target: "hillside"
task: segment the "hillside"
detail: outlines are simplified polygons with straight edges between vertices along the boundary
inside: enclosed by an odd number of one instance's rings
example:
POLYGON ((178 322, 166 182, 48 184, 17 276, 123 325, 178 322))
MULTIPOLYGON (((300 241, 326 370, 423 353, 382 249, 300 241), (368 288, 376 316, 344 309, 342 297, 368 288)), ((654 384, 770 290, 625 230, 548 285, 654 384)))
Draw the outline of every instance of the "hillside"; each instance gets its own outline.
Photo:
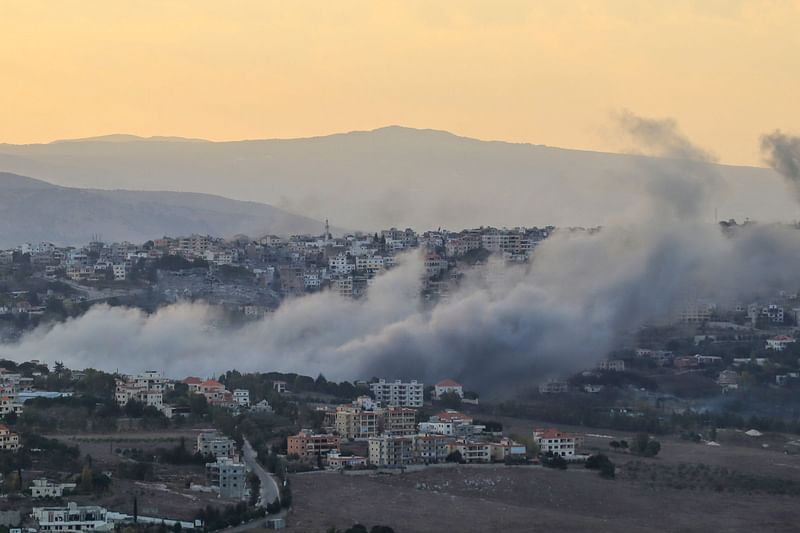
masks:
POLYGON ((88 242, 92 235, 98 234, 107 240, 139 242, 165 235, 184 235, 194 233, 205 233, 217 236, 229 237, 238 234, 257 236, 267 233, 284 234, 309 232, 322 233, 323 224, 309 218, 292 214, 265 204, 238 201, 206 194, 167 192, 142 192, 122 190, 97 190, 62 187, 39 180, 8 173, 0 174, 0 248, 10 247, 26 242, 50 241, 59 244, 76 244, 88 242))
MULTIPOLYGON (((484 224, 515 226, 541 224, 586 225, 605 224, 619 212, 637 204, 647 186, 641 178, 644 173, 669 175, 681 171, 681 161, 470 139, 439 131, 389 127, 367 132, 356 132, 304 139, 222 142, 169 138, 144 138, 122 135, 35 145, 0 145, 0 169, 42 178, 61 185, 85 188, 196 191, 233 198, 263 202, 321 220, 328 218, 339 226, 369 230, 389 226, 427 228, 442 226, 453 229, 484 224)), ((777 175, 770 169, 708 165, 721 179, 712 197, 720 218, 797 219, 797 209, 777 175)))

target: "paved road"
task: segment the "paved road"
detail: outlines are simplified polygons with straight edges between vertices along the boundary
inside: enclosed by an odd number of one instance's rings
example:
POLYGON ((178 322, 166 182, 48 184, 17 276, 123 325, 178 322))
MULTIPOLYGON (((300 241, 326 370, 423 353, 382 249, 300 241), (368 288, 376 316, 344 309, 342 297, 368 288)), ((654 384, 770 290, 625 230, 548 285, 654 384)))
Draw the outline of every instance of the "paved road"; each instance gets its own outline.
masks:
POLYGON ((279 489, 277 480, 258 463, 256 453, 248 441, 244 438, 243 451, 243 457, 246 464, 259 478, 261 482, 260 485, 261 491, 259 504, 264 507, 279 497, 279 489))

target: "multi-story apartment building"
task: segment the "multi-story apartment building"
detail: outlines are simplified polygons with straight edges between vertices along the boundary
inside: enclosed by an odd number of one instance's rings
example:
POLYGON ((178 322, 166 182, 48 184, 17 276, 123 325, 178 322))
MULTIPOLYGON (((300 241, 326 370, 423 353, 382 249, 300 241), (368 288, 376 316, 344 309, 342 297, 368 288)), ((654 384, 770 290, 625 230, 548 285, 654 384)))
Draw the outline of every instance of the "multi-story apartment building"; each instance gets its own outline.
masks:
POLYGON ((423 403, 423 393, 424 387, 423 383, 413 380, 409 382, 404 382, 397 380, 389 382, 383 378, 378 381, 370 384, 370 388, 376 400, 384 405, 391 406, 413 407, 416 408, 422 407, 423 403))
POLYGON ((290 455, 296 455, 305 460, 312 460, 325 455, 332 451, 338 451, 341 439, 339 435, 327 434, 316 434, 309 430, 303 430, 296 435, 287 437, 287 453, 290 455))
POLYGON ((203 455, 207 455, 215 457, 233 457, 236 452, 236 443, 231 439, 216 432, 203 432, 197 435, 196 451, 203 455))
POLYGON ((117 404, 124 407, 130 400, 135 400, 147 406, 151 406, 161 411, 163 410, 163 393, 172 386, 171 382, 156 371, 147 371, 140 375, 128 376, 116 380, 116 384, 115 399, 117 404))
POLYGON ((246 466, 242 463, 238 463, 227 457, 219 457, 214 463, 206 463, 206 474, 209 484, 219 493, 220 497, 227 498, 244 499, 248 494, 246 479, 246 466))
POLYGON ((415 463, 414 444, 414 439, 410 437, 391 436, 383 435, 369 438, 368 444, 370 464, 382 467, 389 467, 409 465, 415 463))
POLYGON ((453 438, 438 434, 423 434, 414 436, 414 456, 417 461, 426 464, 443 462, 450 453, 450 445, 453 441, 453 438))
POLYGON ((233 398, 235 402, 239 405, 243 407, 250 407, 250 397, 249 390, 245 389, 235 389, 233 392, 233 398))
POLYGON ((380 422, 382 418, 380 410, 369 410, 357 405, 345 405, 337 407, 335 418, 335 428, 337 433, 344 438, 351 439, 362 439, 377 436, 380 432, 380 422))
POLYGON ((458 451, 465 462, 470 463, 488 463, 492 462, 492 443, 467 439, 459 439, 450 444, 450 452, 458 451))
POLYGON ((416 417, 417 411, 411 408, 397 407, 389 407, 379 411, 379 424, 384 434, 395 436, 404 436, 416 434, 416 417))

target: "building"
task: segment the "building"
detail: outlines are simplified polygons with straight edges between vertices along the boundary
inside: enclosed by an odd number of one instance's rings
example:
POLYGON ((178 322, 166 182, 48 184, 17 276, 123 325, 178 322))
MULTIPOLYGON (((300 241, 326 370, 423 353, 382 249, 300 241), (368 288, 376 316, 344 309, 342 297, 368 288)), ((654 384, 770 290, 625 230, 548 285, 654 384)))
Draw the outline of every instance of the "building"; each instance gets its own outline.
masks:
POLYGON ((273 390, 279 393, 284 393, 287 391, 286 387, 287 385, 285 381, 274 381, 272 382, 273 388, 273 390))
POLYGON ((250 395, 249 390, 243 389, 235 389, 233 392, 233 398, 236 403, 240 406, 245 407, 250 407, 250 395))
POLYGON ((146 406, 150 406, 160 411, 163 411, 163 393, 173 385, 157 371, 147 371, 140 375, 128 376, 116 380, 115 400, 118 405, 123 407, 131 400, 139 402, 146 406))
POLYGON ((538 445, 541 454, 549 454, 558 455, 564 457, 572 457, 575 455, 578 441, 577 435, 562 432, 556 429, 535 429, 533 433, 534 442, 538 445))
POLYGON ((719 373, 717 380, 716 379, 717 383, 723 390, 725 392, 738 389, 739 385, 739 380, 740 378, 739 373, 733 370, 724 370, 719 373))
POLYGON ((216 432, 203 432, 197 435, 196 451, 201 454, 216 457, 233 457, 236 452, 236 443, 231 439, 216 432))
POLYGON ((488 442, 479 441, 464 438, 454 441, 450 446, 450 452, 459 452, 464 462, 471 463, 488 463, 492 462, 493 455, 492 444, 488 442))
POLYGON ((349 405, 338 406, 335 415, 335 426, 336 432, 344 438, 349 439, 364 439, 378 435, 381 431, 380 424, 382 420, 382 412, 377 409, 367 409, 361 406, 353 404, 349 405))
POLYGON ((456 394, 458 397, 463 399, 464 395, 462 385, 451 379, 446 379, 437 383, 434 387, 434 398, 438 400, 445 394, 456 394))
POLYGON ((788 346, 796 341, 796 338, 784 335, 780 335, 771 338, 766 341, 766 348, 776 351, 783 351, 788 346))
POLYGON ((417 461, 424 464, 431 464, 445 461, 450 452, 450 446, 453 441, 453 438, 440 434, 421 434, 414 437, 414 456, 417 461))
POLYGON ((54 483, 46 479, 36 479, 32 481, 30 488, 32 498, 58 498, 63 496, 65 490, 73 490, 77 487, 75 483, 54 483))
POLYGON ((287 437, 287 453, 290 455, 296 455, 303 460, 310 461, 326 455, 330 452, 334 451, 338 452, 341 440, 340 436, 332 434, 316 434, 309 430, 302 430, 296 435, 287 437))
POLYGON ((326 457, 326 463, 328 468, 337 470, 344 469, 350 469, 363 468, 367 466, 368 460, 366 457, 353 455, 347 456, 343 456, 337 451, 330 451, 326 457))
POLYGON ((540 394, 553 394, 564 393, 568 392, 568 384, 564 381, 551 378, 544 382, 540 384, 538 388, 540 394))
POLYGON ((625 372, 625 361, 619 359, 617 360, 604 360, 599 362, 598 367, 601 370, 605 370, 617 372, 625 372))
POLYGON ((417 410, 403 407, 390 407, 380 411, 379 418, 379 425, 385 434, 395 436, 404 436, 416 434, 416 418, 417 410))
POLYGON ((369 464, 381 467, 395 467, 409 465, 415 463, 414 444, 414 439, 410 437, 389 436, 383 435, 369 438, 369 464))
POLYGON ((13 432, 4 424, 0 424, 0 450, 7 451, 17 451, 20 447, 19 435, 17 433, 13 432))
POLYGON ((370 388, 376 400, 382 404, 392 406, 413 407, 418 408, 423 406, 423 383, 413 380, 409 382, 404 382, 397 380, 393 382, 389 382, 384 379, 378 381, 370 384, 370 388))
POLYGON ((269 414, 273 413, 273 409, 269 403, 266 399, 259 401, 251 407, 251 411, 256 412, 262 413, 269 414))
POLYGON ((242 463, 236 463, 232 459, 225 457, 219 457, 215 462, 206 464, 206 474, 209 484, 218 492, 220 497, 226 498, 245 499, 248 493, 246 479, 246 466, 242 463))
POLYGON ((33 507, 32 516, 37 523, 40 531, 75 532, 84 531, 113 531, 113 525, 107 521, 107 512, 105 508, 93 505, 79 506, 74 502, 69 502, 66 506, 44 507, 33 507))

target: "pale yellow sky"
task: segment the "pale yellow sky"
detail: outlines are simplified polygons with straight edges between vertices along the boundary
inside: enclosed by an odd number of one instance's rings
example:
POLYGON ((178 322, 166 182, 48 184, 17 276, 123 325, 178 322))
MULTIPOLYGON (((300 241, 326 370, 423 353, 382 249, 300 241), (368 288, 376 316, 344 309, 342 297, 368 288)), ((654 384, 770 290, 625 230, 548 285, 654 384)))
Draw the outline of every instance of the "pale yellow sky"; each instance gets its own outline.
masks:
POLYGON ((199 137, 217 140, 308 136, 395 124, 448 130, 465 136, 617 152, 628 148, 609 126, 609 115, 626 108, 644 116, 673 117, 689 137, 727 163, 761 164, 757 143, 759 134, 777 128, 798 132, 800 121, 800 0, 597 1, 405 1, 129 0, 3 0, 0 23, 0 142, 27 143, 114 133, 199 137))

